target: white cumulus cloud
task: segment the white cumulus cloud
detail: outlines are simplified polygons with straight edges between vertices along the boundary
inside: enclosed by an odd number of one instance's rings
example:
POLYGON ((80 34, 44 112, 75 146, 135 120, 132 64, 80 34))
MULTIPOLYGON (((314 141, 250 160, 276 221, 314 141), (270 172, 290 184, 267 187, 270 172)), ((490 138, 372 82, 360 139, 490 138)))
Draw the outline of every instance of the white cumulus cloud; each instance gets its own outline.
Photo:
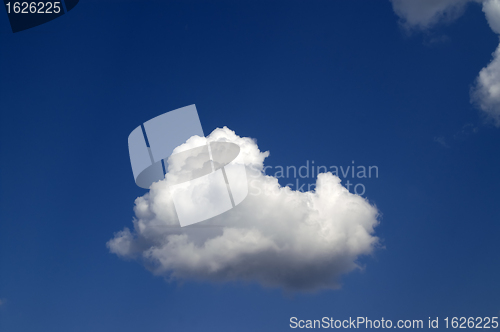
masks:
POLYGON ((407 28, 416 28, 425 30, 442 21, 449 22, 455 19, 461 15, 468 0, 391 0, 394 12, 399 16, 403 25, 407 28))
POLYGON ((493 59, 486 67, 481 70, 471 91, 471 99, 494 123, 498 128, 500 125, 500 45, 493 54, 493 59))
MULTIPOLYGON (((500 127, 500 44, 493 54, 493 58, 489 64, 481 70, 471 91, 471 99, 493 122, 498 127, 500 127)), ((488 0, 483 3, 483 11, 485 14, 489 25, 495 33, 500 34, 500 0, 488 0)))
POLYGON ((495 33, 500 34, 500 1, 496 0, 488 0, 483 2, 483 12, 484 12, 490 27, 495 33))
MULTIPOLYGON (((156 275, 164 276, 169 280, 205 280, 217 282, 242 281, 257 282, 263 285, 295 291, 309 291, 338 288, 340 276, 359 267, 358 260, 360 256, 372 253, 378 243, 378 239, 374 234, 374 228, 378 223, 378 210, 365 199, 351 193, 341 185, 339 178, 329 173, 318 174, 316 191, 302 192, 279 186, 278 179, 263 174, 264 160, 270 153, 261 152, 253 139, 238 136, 232 131, 225 127, 214 130, 207 138, 207 142, 230 142, 240 145, 240 159, 246 167, 250 187, 248 197, 234 208, 212 219, 187 227, 180 227, 170 193, 168 179, 152 184, 149 192, 135 201, 133 225, 132 231, 126 227, 107 243, 109 250, 121 257, 138 260, 156 275)), ((195 136, 177 150, 182 151, 191 145, 197 147, 203 138, 195 136)))

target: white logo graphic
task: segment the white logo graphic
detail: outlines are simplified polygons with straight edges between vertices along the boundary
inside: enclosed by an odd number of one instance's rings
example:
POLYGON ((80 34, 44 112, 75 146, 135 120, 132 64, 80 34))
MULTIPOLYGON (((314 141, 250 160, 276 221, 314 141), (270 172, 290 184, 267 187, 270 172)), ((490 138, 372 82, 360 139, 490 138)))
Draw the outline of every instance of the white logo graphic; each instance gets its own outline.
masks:
POLYGON ((205 137, 195 105, 190 105, 158 116, 146 122, 132 131, 128 139, 129 153, 135 181, 138 186, 147 189, 154 182, 166 179, 180 223, 182 227, 200 222, 218 215, 233 208, 244 200, 248 193, 248 185, 245 167, 238 159, 240 149, 237 144, 226 142, 201 142, 181 151, 176 148, 184 143, 193 136, 205 137))

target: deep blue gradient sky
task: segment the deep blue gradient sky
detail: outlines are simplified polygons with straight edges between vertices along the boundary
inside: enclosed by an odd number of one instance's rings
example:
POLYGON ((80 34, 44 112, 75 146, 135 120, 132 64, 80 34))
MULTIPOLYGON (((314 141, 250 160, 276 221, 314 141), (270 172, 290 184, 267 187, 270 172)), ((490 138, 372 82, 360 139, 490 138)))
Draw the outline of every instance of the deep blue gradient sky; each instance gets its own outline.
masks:
POLYGON ((469 90, 480 69, 488 63, 498 43, 478 5, 470 5, 464 15, 451 25, 441 25, 429 33, 406 34, 400 27, 389 1, 83 1, 69 13, 42 26, 12 34, 5 11, 0 14, 0 300, 0 331, 287 331, 290 316, 314 320, 325 316, 428 320, 428 316, 500 316, 500 154, 500 129, 484 123, 478 111, 469 102, 469 90), (195 103, 206 134, 218 127, 227 126, 241 136, 256 137, 260 148, 271 152, 266 165, 304 165, 308 159, 319 165, 378 165, 380 178, 365 180, 367 198, 383 213, 376 233, 384 245, 371 256, 360 260, 365 269, 345 275, 342 289, 311 294, 288 294, 254 284, 169 283, 153 275, 137 263, 124 261, 109 252, 105 244, 117 230, 132 226, 133 200, 146 192, 134 184, 128 153, 127 136, 136 126, 162 113, 195 103), (448 149, 435 141, 436 136, 445 138, 448 149))

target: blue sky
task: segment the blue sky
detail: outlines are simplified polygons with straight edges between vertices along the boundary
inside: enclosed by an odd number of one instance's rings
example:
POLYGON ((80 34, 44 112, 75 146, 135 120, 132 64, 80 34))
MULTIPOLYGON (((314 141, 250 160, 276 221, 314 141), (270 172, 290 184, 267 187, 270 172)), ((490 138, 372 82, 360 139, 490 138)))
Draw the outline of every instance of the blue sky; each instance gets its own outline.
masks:
POLYGON ((438 24, 427 31, 404 30, 389 1, 355 1, 82 1, 70 13, 43 25, 13 35, 6 14, 0 15, 0 169, 0 331, 286 331, 291 316, 307 319, 358 317, 427 320, 429 316, 500 316, 500 192, 499 130, 470 101, 469 92, 480 70, 488 64, 499 42, 478 4, 470 4, 456 21, 438 24), (132 225, 134 199, 147 193, 133 182, 126 137, 138 125, 164 112, 195 103, 206 134, 225 125, 240 135, 256 138, 260 149, 271 153, 265 165, 304 165, 308 159, 319 165, 377 165, 380 177, 364 180, 366 198, 382 213, 375 234, 382 242, 372 255, 360 257, 359 264, 365 268, 342 276, 342 288, 311 293, 291 293, 250 282, 214 283, 201 281, 167 282, 133 261, 126 261, 109 252, 106 244, 115 232, 132 225))

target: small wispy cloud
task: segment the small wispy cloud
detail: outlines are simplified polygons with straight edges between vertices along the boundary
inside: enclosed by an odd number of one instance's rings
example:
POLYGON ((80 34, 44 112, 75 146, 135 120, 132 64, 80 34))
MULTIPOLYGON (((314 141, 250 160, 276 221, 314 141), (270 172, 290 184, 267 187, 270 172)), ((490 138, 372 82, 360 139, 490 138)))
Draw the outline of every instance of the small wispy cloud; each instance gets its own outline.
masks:
POLYGON ((441 136, 439 137, 434 137, 434 141, 441 145, 442 147, 446 148, 450 148, 449 144, 447 143, 445 138, 441 136))
POLYGON ((466 123, 461 129, 461 130, 456 133, 453 137, 455 140, 459 141, 463 141, 472 135, 476 134, 479 130, 479 128, 475 125, 471 123, 466 123))
POLYGON ((449 43, 451 39, 448 35, 440 34, 442 35, 437 35, 429 34, 424 38, 423 45, 429 47, 433 47, 447 43, 449 43))
POLYGON ((443 22, 451 22, 460 16, 463 12, 468 0, 421 0, 417 1, 413 0, 391 0, 393 7, 393 9, 400 19, 399 23, 407 30, 428 30, 437 24, 443 22))
POLYGON ((458 131, 454 134, 448 137, 448 138, 444 136, 440 136, 434 137, 434 141, 440 145, 445 148, 450 148, 455 144, 453 143, 462 142, 468 139, 473 135, 477 134, 479 130, 477 126, 471 123, 467 123, 458 131))

